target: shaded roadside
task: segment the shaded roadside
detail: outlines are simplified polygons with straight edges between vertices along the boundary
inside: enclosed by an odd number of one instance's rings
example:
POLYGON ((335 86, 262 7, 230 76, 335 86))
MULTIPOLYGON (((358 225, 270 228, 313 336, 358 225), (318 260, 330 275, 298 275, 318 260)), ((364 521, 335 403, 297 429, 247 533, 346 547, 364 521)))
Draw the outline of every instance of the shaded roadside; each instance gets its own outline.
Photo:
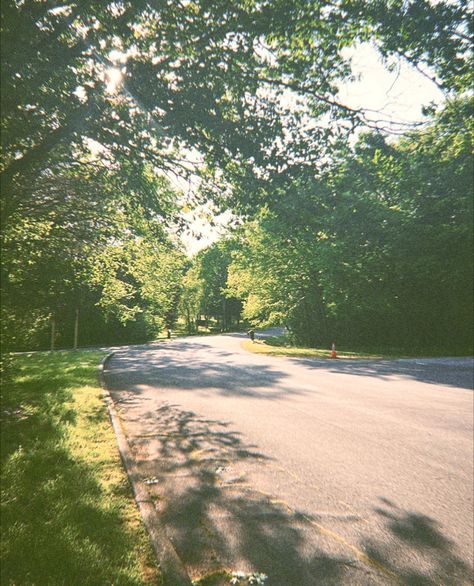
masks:
MULTIPOLYGON (((190 575, 196 578, 224 569, 263 572, 269 576, 268 586, 312 586, 317 583, 332 585, 406 584, 416 586, 442 583, 471 584, 472 570, 456 553, 456 548, 432 519, 414 511, 402 510, 385 498, 373 505, 388 540, 367 537, 359 555, 348 544, 336 543, 330 533, 325 533, 320 520, 304 510, 296 510, 271 493, 263 493, 246 481, 249 466, 263 466, 271 460, 254 445, 249 445, 225 422, 203 418, 176 405, 165 403, 153 412, 146 413, 143 423, 143 435, 130 435, 130 443, 143 479, 147 484, 168 535, 190 575)), ((357 518, 346 522, 357 523, 357 518)))
POLYGON ((334 373, 373 377, 381 379, 388 379, 395 376, 430 384, 443 385, 474 390, 474 358, 432 358, 385 360, 319 360, 299 358, 292 358, 292 360, 312 369, 323 369, 334 373))

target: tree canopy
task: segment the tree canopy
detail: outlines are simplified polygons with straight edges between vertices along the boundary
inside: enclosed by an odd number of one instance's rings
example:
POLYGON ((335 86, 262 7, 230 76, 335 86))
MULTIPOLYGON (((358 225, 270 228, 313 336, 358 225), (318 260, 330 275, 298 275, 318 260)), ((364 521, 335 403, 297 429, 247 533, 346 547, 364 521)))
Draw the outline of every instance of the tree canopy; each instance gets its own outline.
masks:
POLYGON ((247 317, 260 320, 290 319, 295 333, 303 323, 302 338, 325 328, 345 332, 372 310, 381 324, 387 315, 413 320, 407 309, 414 290, 424 289, 415 315, 438 311, 451 283, 460 307, 465 308, 466 255, 442 256, 468 237, 469 145, 461 130, 472 108, 467 96, 472 78, 472 17, 465 2, 414 0, 331 1, 327 0, 195 0, 50 2, 6 0, 1 5, 2 78, 1 83, 3 306, 9 348, 43 345, 47 322, 54 315, 69 323, 78 306, 89 312, 89 341, 128 335, 140 340, 173 323, 180 308, 220 318, 225 329, 229 314, 239 316, 240 304, 232 295, 245 299, 247 317), (429 127, 433 109, 427 108, 425 126, 414 132, 402 123, 372 118, 340 101, 339 84, 351 79, 350 50, 370 42, 388 64, 399 58, 420 69, 446 93, 447 107, 429 127), (221 209, 229 209, 249 223, 239 246, 219 243, 188 265, 174 235, 183 221, 179 211, 184 199, 170 180, 199 174, 199 196, 210 198, 221 209), (364 125, 373 131, 353 149, 348 141, 355 129, 364 125), (403 273, 403 286, 395 281, 388 267, 390 263, 403 273), (399 142, 387 141, 384 132, 389 129, 405 136, 399 142), (436 279, 444 293, 427 301, 436 279))
MULTIPOLYGON (((207 166, 225 171, 225 181, 267 178, 274 186, 275 177, 295 165, 313 165, 330 143, 331 134, 344 128, 341 119, 353 124, 364 121, 364 114, 337 102, 337 82, 350 77, 350 68, 342 50, 359 41, 372 40, 385 57, 399 56, 416 65, 428 65, 445 91, 468 87, 470 25, 468 7, 464 3, 416 1, 333 2, 317 0, 272 0, 231 3, 225 0, 205 0, 157 2, 137 1, 64 2, 57 6, 38 1, 19 2, 8 0, 2 3, 2 136, 4 156, 2 174, 5 196, 12 197, 14 179, 18 183, 28 172, 44 168, 49 155, 60 147, 69 151, 90 138, 104 146, 123 170, 124 181, 132 182, 147 160, 161 170, 187 172, 186 151, 196 149, 207 166), (325 116, 324 124, 308 123, 325 116), (331 126, 330 119, 340 122, 331 126)), ((233 189, 238 202, 245 203, 244 190, 233 189)))
POLYGON ((328 345, 334 337, 342 343, 416 348, 428 350, 469 348, 472 343, 473 275, 472 266, 473 222, 472 181, 473 177, 471 99, 452 102, 428 129, 412 133, 395 143, 388 143, 383 136, 370 134, 361 137, 353 152, 344 154, 320 180, 296 185, 273 210, 267 210, 243 229, 241 246, 230 268, 229 286, 232 293, 245 300, 244 316, 256 323, 282 323, 288 326, 298 342, 310 345, 328 345))

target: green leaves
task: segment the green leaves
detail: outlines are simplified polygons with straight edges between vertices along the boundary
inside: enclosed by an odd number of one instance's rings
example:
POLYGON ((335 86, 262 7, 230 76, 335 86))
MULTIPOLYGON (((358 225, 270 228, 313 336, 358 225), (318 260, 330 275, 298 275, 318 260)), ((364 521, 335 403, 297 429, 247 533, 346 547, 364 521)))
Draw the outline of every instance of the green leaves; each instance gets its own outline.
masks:
MULTIPOLYGON (((295 322, 322 332, 330 315, 365 310, 371 303, 362 283, 393 283, 386 279, 388 260, 397 258, 397 234, 409 228, 434 238, 423 222, 442 226, 443 246, 453 237, 468 233, 463 219, 469 205, 437 172, 440 167, 465 189, 469 165, 465 140, 457 130, 466 118, 467 103, 456 102, 437 128, 446 138, 440 140, 429 131, 392 147, 375 135, 362 142, 354 155, 343 144, 354 128, 364 123, 364 110, 353 110, 338 101, 337 84, 351 75, 344 49, 360 41, 373 40, 384 58, 403 57, 416 66, 428 66, 447 94, 466 92, 473 74, 468 50, 472 25, 465 3, 416 1, 335 2, 302 0, 157 2, 67 2, 53 8, 45 2, 2 2, 2 186, 6 285, 7 313, 28 321, 28 311, 37 312, 35 324, 78 303, 105 309, 123 323, 148 322, 152 332, 175 318, 183 262, 167 235, 175 217, 176 195, 164 176, 201 174, 201 196, 215 199, 216 204, 254 218, 267 205, 272 215, 259 223, 261 241, 247 234, 249 245, 262 253, 262 260, 245 259, 242 276, 251 264, 258 275, 258 294, 246 284, 254 319, 271 320, 287 312, 295 322), (115 89, 108 87, 112 68, 120 68, 123 77, 115 89), (359 293, 351 298, 343 278, 356 282, 359 293), (277 248, 274 268, 267 248, 277 248), (104 273, 100 278, 90 268, 102 265, 104 273), (454 202, 454 212, 448 217, 448 201, 454 202)), ((193 311, 202 292, 201 311, 221 318, 222 327, 241 310, 237 301, 229 299, 225 284, 231 252, 216 247, 198 260, 200 287, 189 277, 189 306, 193 311)))
POLYGON ((241 305, 228 287, 228 270, 233 254, 238 247, 238 243, 232 238, 228 238, 213 244, 196 255, 184 278, 181 302, 181 313, 186 321, 188 332, 197 331, 197 322, 201 319, 201 315, 205 316, 206 321, 211 318, 219 322, 221 330, 226 330, 234 323, 240 321, 241 305))
POLYGON ((166 322, 173 321, 179 294, 183 260, 182 254, 170 243, 169 227, 175 213, 177 195, 165 179, 155 177, 148 168, 136 168, 125 185, 116 169, 96 160, 86 151, 76 146, 77 161, 71 162, 62 157, 56 158, 45 172, 31 179, 30 183, 16 185, 8 222, 3 232, 2 303, 5 348, 29 348, 46 344, 49 316, 54 314, 60 338, 57 343, 70 345, 75 311, 80 308, 80 345, 126 335, 124 331, 135 329, 143 339, 160 332, 166 322))
MULTIPOLYGON (((122 167, 124 180, 131 176, 126 165, 141 165, 145 160, 161 171, 177 170, 187 173, 182 163, 183 150, 192 148, 199 152, 208 165, 228 172, 227 181, 257 180, 276 170, 318 160, 330 146, 316 124, 301 125, 302 118, 313 122, 324 116, 324 133, 341 133, 341 117, 357 125, 363 122, 362 112, 350 110, 337 101, 337 83, 351 74, 342 50, 360 40, 375 39, 383 56, 403 56, 415 65, 425 64, 434 70, 446 91, 469 88, 469 13, 464 4, 418 0, 410 2, 310 2, 301 0, 235 3, 199 0, 182 4, 140 1, 124 5, 105 2, 70 4, 51 9, 41 3, 5 1, 2 6, 2 86, 4 167, 3 178, 5 188, 34 169, 44 168, 51 154, 86 136, 102 144, 122 167), (115 66, 124 69, 123 83, 115 94, 107 90, 107 72, 115 66), (230 165, 244 167, 250 158, 255 162, 241 178, 230 165), (299 100, 298 115, 294 112, 294 100, 299 100)), ((245 194, 241 192, 235 203, 245 203, 245 194)))
POLYGON ((297 342, 308 345, 328 344, 333 338, 343 343, 403 347, 409 342, 410 347, 424 350, 469 348, 471 338, 473 277, 471 257, 472 243, 472 137, 465 130, 469 120, 467 99, 460 99, 446 107, 426 130, 408 135, 397 143, 388 144, 380 135, 362 136, 353 153, 344 153, 318 181, 295 182, 293 189, 271 209, 246 226, 229 270, 229 290, 244 301, 244 316, 257 324, 281 323, 288 326, 297 342))
POLYGON ((138 314, 143 313, 145 320, 149 327, 148 334, 152 336, 160 333, 166 325, 171 328, 181 288, 181 278, 184 268, 184 256, 167 245, 152 243, 142 238, 126 240, 122 245, 117 243, 106 247, 94 265, 92 273, 92 282, 101 288, 100 305, 107 314, 115 316, 120 322, 125 323, 136 319, 138 314))

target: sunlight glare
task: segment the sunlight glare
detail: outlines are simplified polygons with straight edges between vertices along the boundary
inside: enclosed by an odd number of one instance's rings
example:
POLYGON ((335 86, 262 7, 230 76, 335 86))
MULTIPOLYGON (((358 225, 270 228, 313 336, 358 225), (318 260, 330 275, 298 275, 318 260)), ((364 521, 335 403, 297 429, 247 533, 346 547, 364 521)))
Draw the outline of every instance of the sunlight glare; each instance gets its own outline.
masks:
POLYGON ((123 79, 123 75, 121 70, 116 68, 108 68, 105 75, 106 83, 106 91, 112 94, 117 92, 119 86, 123 79))

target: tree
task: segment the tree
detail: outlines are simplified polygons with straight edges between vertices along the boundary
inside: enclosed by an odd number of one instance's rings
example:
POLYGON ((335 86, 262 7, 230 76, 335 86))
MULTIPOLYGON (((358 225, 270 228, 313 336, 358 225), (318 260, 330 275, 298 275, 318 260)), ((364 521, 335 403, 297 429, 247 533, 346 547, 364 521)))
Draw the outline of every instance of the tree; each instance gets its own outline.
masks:
POLYGON ((187 322, 189 331, 196 329, 196 325, 201 315, 205 315, 206 321, 212 318, 220 323, 220 330, 225 331, 234 324, 239 325, 242 306, 240 301, 228 293, 227 286, 228 270, 236 244, 233 239, 225 238, 199 252, 194 258, 184 280, 184 290, 182 302, 182 311, 187 322))
POLYGON ((172 328, 177 318, 177 311, 181 290, 185 262, 184 255, 169 244, 133 237, 119 244, 114 243, 106 247, 97 259, 93 271, 92 282, 100 288, 101 294, 99 304, 106 313, 115 317, 124 324, 141 316, 147 327, 147 336, 156 336, 165 328, 172 328))
POLYGON ((147 174, 141 180, 143 195, 124 189, 114 168, 91 158, 89 154, 83 153, 74 164, 59 158, 46 172, 33 179, 2 234, 2 320, 4 349, 47 347, 48 322, 52 315, 57 320, 58 343, 72 345, 73 322, 77 308, 81 314, 81 340, 83 344, 111 340, 125 329, 131 337, 132 320, 135 320, 136 335, 143 339, 153 334, 164 321, 171 320, 177 301, 181 277, 180 253, 171 243, 166 227, 173 219, 176 194, 164 180, 147 174), (129 313, 121 300, 121 291, 125 297, 138 286, 137 306, 130 304, 129 313), (146 199, 149 203, 146 208, 140 203, 146 199), (160 199, 159 205, 152 206, 152 202, 160 199), (154 279, 153 291, 150 283, 154 279))
POLYGON ((187 332, 191 334, 198 331, 198 324, 201 317, 201 306, 203 298, 203 282, 199 275, 198 267, 195 265, 188 268, 183 280, 182 294, 180 300, 179 310, 185 321, 187 332))
MULTIPOLYGON (((469 87, 469 36, 473 29, 465 3, 414 1, 339 2, 298 0, 231 3, 222 0, 156 3, 145 0, 66 2, 56 7, 38 0, 23 2, 6 0, 2 4, 2 164, 1 169, 3 240, 9 277, 4 281, 7 315, 23 316, 33 328, 27 309, 30 303, 38 324, 59 307, 68 307, 79 297, 98 303, 119 320, 133 315, 145 325, 145 307, 163 307, 149 295, 134 242, 146 242, 151 268, 156 254, 167 251, 166 222, 175 207, 174 196, 164 177, 172 173, 186 175, 199 170, 202 177, 202 194, 215 198, 217 204, 251 216, 266 207, 278 216, 288 194, 295 190, 310 207, 331 204, 310 196, 313 184, 331 196, 333 187, 349 179, 342 165, 327 179, 323 168, 337 157, 337 149, 353 128, 366 122, 363 110, 354 110, 337 101, 337 84, 351 75, 344 49, 358 42, 372 40, 387 59, 404 58, 416 66, 428 65, 447 94, 461 93, 469 87), (89 275, 106 250, 114 262, 108 277, 119 288, 114 292, 89 275), (21 266, 13 251, 22 249, 29 264, 21 266)), ((221 303, 222 326, 226 328, 230 301, 213 287, 205 295, 211 304, 221 303)), ((173 301, 163 322, 172 323, 178 292, 167 279, 173 301)), ((319 288, 326 272, 317 267, 311 277, 319 288)), ((171 253, 170 262, 180 276, 180 262, 171 253)))
POLYGON ((230 3, 222 0, 162 3, 138 1, 64 3, 54 7, 39 1, 21 3, 9 0, 2 3, 2 135, 4 158, 2 172, 2 191, 9 202, 3 214, 6 220, 17 203, 16 185, 35 170, 45 169, 50 156, 61 148, 71 151, 73 145, 91 138, 105 147, 124 171, 123 181, 133 181, 146 161, 165 172, 190 169, 183 160, 186 149, 198 150, 209 169, 218 167, 226 173, 220 180, 239 182, 233 193, 233 204, 250 209, 246 191, 250 183, 264 197, 265 178, 272 190, 292 168, 311 167, 330 144, 330 135, 341 132, 343 124, 329 125, 328 120, 349 120, 351 124, 364 123, 364 114, 338 103, 336 83, 351 74, 342 50, 360 40, 375 39, 383 55, 402 56, 416 65, 424 63, 433 68, 446 88, 467 86, 470 23, 468 9, 463 3, 414 1, 410 2, 334 2, 301 0, 230 3), (324 124, 304 123, 325 116, 324 124))
POLYGON ((298 342, 311 345, 328 344, 334 338, 343 343, 417 348, 423 350, 469 349, 472 345, 473 284, 471 254, 472 246, 472 142, 471 99, 461 98, 447 105, 427 129, 410 134, 395 143, 388 143, 380 134, 362 137, 353 152, 343 151, 320 181, 295 184, 292 193, 245 230, 240 250, 230 268, 229 286, 232 292, 244 300, 244 315, 260 323, 280 322, 289 326, 298 342))
POLYGON ((255 326, 285 325, 289 328, 300 343, 311 345, 323 344, 327 335, 327 324, 323 293, 320 286, 318 265, 313 250, 307 247, 289 227, 278 219, 274 213, 264 212, 260 218, 247 226, 244 231, 241 248, 235 255, 229 270, 228 289, 229 293, 244 301, 243 316, 255 326))

